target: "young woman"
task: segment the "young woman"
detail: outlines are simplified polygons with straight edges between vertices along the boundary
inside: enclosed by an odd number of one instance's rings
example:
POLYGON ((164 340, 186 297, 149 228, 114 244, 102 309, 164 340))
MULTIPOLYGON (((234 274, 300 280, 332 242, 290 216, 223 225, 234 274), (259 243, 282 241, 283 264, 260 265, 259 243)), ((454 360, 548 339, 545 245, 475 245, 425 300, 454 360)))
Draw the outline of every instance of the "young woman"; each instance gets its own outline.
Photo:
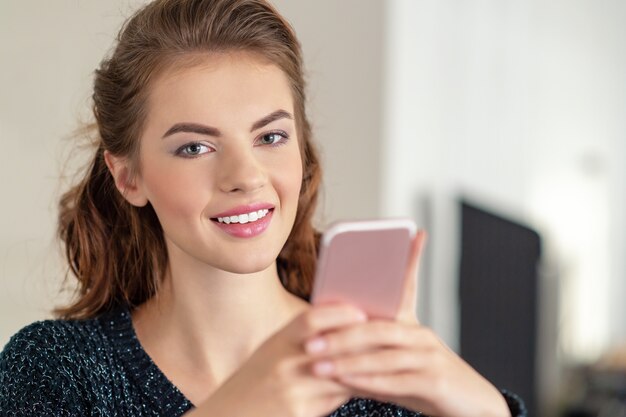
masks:
POLYGON ((441 416, 520 416, 526 413, 515 395, 497 389, 468 366, 415 318, 415 274, 425 234, 417 233, 407 274, 404 300, 397 320, 373 320, 352 306, 340 304, 313 307, 308 304, 319 237, 311 225, 320 179, 320 169, 305 111, 305 96, 300 47, 292 30, 278 12, 263 0, 157 0, 138 11, 123 27, 115 50, 96 72, 93 97, 98 142, 93 159, 82 181, 63 196, 60 206, 59 234, 64 243, 69 265, 80 286, 76 302, 57 311, 60 318, 29 325, 13 337, 0 356, 0 414, 4 416, 303 416, 414 416, 420 413, 441 416))

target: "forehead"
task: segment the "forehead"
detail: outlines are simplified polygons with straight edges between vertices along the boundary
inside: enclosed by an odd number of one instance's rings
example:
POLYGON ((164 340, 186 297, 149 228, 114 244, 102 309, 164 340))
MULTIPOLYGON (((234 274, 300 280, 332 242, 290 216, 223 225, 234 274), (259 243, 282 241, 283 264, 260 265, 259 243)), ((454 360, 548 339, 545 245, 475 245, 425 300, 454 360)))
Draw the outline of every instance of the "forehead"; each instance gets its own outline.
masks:
POLYGON ((277 66, 251 53, 239 52, 213 53, 193 56, 185 62, 176 63, 163 71, 153 82, 148 93, 148 102, 147 127, 156 124, 160 125, 184 121, 206 122, 216 126, 222 125, 227 127, 242 122, 246 124, 278 109, 283 109, 293 114, 293 98, 289 82, 283 71, 277 66))

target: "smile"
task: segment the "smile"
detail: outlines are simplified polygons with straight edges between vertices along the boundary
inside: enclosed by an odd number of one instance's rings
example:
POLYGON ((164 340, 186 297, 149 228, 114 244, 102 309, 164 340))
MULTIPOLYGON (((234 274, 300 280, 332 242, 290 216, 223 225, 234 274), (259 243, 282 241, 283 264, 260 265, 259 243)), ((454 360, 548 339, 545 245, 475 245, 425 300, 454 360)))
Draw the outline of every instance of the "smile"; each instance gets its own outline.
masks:
POLYGON ((218 217, 217 220, 220 223, 228 224, 235 223, 243 224, 255 222, 264 217, 268 214, 269 210, 267 209, 263 209, 251 212, 238 215, 229 216, 223 217, 218 217))

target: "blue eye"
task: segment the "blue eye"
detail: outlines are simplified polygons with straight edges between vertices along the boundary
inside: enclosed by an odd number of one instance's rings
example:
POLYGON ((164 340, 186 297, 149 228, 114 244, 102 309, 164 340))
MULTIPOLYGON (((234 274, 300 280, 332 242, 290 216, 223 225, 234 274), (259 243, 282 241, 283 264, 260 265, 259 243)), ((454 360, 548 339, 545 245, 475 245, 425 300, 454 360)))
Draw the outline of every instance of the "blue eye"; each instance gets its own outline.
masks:
POLYGON ((196 142, 192 142, 184 145, 179 148, 175 151, 175 154, 180 156, 187 157, 196 157, 203 154, 211 151, 211 148, 201 143, 196 142))
POLYGON ((287 141, 288 137, 286 133, 282 132, 271 132, 261 136, 258 140, 258 144, 265 145, 274 146, 279 145, 287 141))

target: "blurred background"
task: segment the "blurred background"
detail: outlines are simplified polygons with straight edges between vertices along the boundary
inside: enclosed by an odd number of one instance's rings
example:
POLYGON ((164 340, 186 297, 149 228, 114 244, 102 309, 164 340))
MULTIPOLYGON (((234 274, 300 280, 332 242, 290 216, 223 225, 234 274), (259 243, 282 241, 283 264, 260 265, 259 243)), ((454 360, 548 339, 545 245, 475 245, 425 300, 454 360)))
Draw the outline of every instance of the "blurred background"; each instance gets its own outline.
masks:
MULTIPOLYGON (((420 273, 419 318, 496 385, 522 394, 535 416, 626 416, 626 154, 626 3, 622 0, 341 0, 274 0, 274 4, 293 24, 303 45, 309 80, 309 111, 325 166, 324 191, 318 218, 320 228, 337 219, 410 216, 428 230, 430 239, 420 273)), ((24 324, 51 317, 50 310, 68 296, 61 286, 65 271, 55 237, 56 201, 80 163, 80 144, 72 133, 90 118, 90 91, 93 72, 112 45, 119 26, 143 0, 0 0, 0 201, 0 347, 24 324)))

